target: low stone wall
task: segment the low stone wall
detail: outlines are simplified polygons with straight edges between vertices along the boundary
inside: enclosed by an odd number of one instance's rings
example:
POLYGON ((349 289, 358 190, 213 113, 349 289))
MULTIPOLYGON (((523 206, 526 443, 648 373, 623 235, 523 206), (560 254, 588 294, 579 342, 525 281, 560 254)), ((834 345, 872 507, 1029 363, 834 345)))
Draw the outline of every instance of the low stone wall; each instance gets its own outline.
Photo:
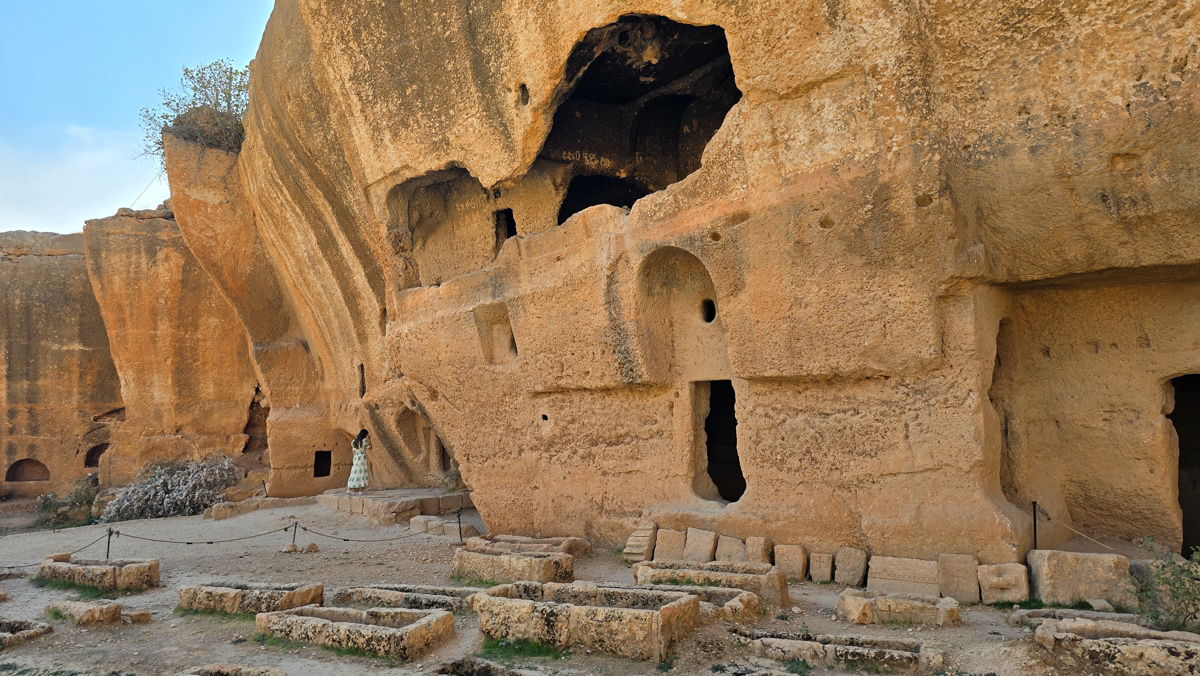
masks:
POLYGON ((782 607, 790 604, 786 581, 780 571, 770 564, 725 562, 693 563, 678 561, 646 561, 635 564, 632 568, 633 580, 637 585, 694 583, 700 585, 714 585, 746 590, 757 594, 763 601, 782 607))
POLYGON ((288 676, 283 670, 272 667, 259 667, 231 664, 210 664, 191 669, 180 676, 288 676))
POLYGON ((699 598, 691 594, 632 588, 607 588, 585 583, 572 584, 520 582, 496 587, 473 594, 469 599, 472 609, 479 615, 480 629, 486 636, 502 639, 521 639, 541 642, 562 649, 574 646, 631 658, 659 661, 666 657, 672 646, 700 625, 699 598))
POLYGON ((337 606, 364 605, 383 607, 399 607, 417 609, 441 609, 451 611, 455 611, 465 606, 467 597, 479 590, 477 588, 416 585, 386 585, 382 584, 341 589, 336 591, 329 599, 330 604, 337 606))
POLYGON ((324 601, 324 586, 320 584, 226 583, 214 583, 205 585, 185 586, 179 589, 178 609, 209 611, 224 613, 257 613, 284 610, 312 604, 321 605, 324 601))
POLYGON ((752 623, 760 618, 762 606, 758 594, 738 588, 692 585, 662 585, 657 584, 632 587, 624 585, 600 585, 605 588, 620 589, 638 589, 685 593, 697 596, 700 600, 701 620, 706 623, 716 621, 740 623, 752 623))
POLYGON ((52 632, 53 628, 49 624, 33 621, 6 620, 0 619, 0 648, 9 648, 52 632))
POLYGON ((586 556, 590 551, 590 544, 587 540, 577 537, 558 537, 536 538, 522 536, 501 534, 484 536, 472 537, 467 540, 465 546, 472 551, 487 551, 492 550, 513 553, 541 552, 564 553, 577 557, 586 556))
POLYGON ((105 560, 73 559, 68 555, 56 555, 45 560, 38 570, 38 577, 49 580, 58 580, 78 585, 87 585, 106 590, 140 591, 160 585, 159 560, 105 560))
POLYGON ((541 552, 510 553, 499 550, 474 551, 462 547, 454 553, 452 575, 501 583, 523 581, 546 582, 569 582, 574 580, 574 557, 568 554, 541 552))
POLYGON ((305 496, 290 498, 264 497, 249 498, 244 500, 220 502, 204 510, 203 517, 207 519, 221 520, 263 509, 268 509, 280 507, 291 507, 317 504, 317 496, 305 496))
POLYGON ((873 592, 847 588, 838 597, 835 613, 838 618, 856 624, 890 623, 915 624, 940 627, 961 624, 958 602, 951 598, 943 598, 906 594, 880 594, 873 592))
POLYGON ((444 643, 455 635, 453 615, 445 610, 421 610, 397 608, 373 608, 365 610, 334 607, 303 606, 299 608, 258 614, 256 618, 256 628, 258 632, 309 644, 340 648, 351 648, 377 655, 405 659, 416 657, 444 643))
POLYGON ((1129 613, 1103 612, 1061 608, 1042 608, 1040 609, 1020 609, 1012 611, 1006 619, 1007 623, 1012 626, 1027 626, 1035 628, 1047 620, 1076 619, 1082 619, 1096 621, 1110 621, 1147 626, 1149 620, 1145 617, 1129 613))
POLYGON ((886 673, 940 670, 945 664, 945 655, 941 651, 929 649, 921 641, 897 638, 812 634, 807 632, 784 632, 735 629, 735 636, 747 643, 754 654, 782 661, 803 660, 812 666, 886 673))
POLYGON ((1138 625, 1119 622, 1080 619, 1045 619, 1034 632, 1034 641, 1045 650, 1050 661, 1064 673, 1156 675, 1167 674, 1200 674, 1200 635, 1182 631, 1164 632, 1154 631, 1138 625))

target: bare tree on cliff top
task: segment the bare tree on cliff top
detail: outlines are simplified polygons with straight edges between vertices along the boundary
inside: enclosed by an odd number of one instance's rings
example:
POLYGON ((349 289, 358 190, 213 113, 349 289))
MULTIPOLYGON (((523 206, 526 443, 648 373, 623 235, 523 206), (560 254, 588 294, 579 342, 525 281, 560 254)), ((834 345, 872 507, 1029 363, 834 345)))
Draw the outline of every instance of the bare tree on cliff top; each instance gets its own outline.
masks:
POLYGON ((249 67, 238 68, 230 60, 218 60, 203 66, 183 69, 179 89, 160 89, 162 101, 158 107, 142 109, 140 114, 143 133, 143 154, 156 156, 165 164, 162 136, 164 132, 195 143, 232 152, 239 152, 244 136, 242 119, 248 104, 249 67))

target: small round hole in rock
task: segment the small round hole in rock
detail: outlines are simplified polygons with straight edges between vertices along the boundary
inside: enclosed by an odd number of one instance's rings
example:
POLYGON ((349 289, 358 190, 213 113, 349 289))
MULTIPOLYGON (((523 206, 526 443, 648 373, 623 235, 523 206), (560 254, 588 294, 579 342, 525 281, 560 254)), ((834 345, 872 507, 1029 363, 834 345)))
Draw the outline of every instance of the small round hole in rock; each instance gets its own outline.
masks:
POLYGON ((819 227, 823 229, 831 229, 834 224, 833 220, 829 216, 824 216, 820 218, 818 223, 819 227))
POLYGON ((549 416, 546 414, 541 414, 541 417, 542 421, 547 421, 549 420, 549 416))
POLYGON ((712 241, 720 241, 721 239, 721 234, 717 232, 713 231, 715 232, 710 232, 709 237, 712 241))
POLYGON ((520 105, 527 105, 530 99, 528 87, 523 83, 518 86, 518 96, 520 105))
POLYGON ((932 203, 933 199, 932 195, 927 194, 923 194, 915 197, 915 202, 918 207, 927 207, 932 203))
POLYGON ((702 301, 701 308, 703 322, 710 323, 715 320, 717 310, 715 303, 712 299, 705 299, 702 301))

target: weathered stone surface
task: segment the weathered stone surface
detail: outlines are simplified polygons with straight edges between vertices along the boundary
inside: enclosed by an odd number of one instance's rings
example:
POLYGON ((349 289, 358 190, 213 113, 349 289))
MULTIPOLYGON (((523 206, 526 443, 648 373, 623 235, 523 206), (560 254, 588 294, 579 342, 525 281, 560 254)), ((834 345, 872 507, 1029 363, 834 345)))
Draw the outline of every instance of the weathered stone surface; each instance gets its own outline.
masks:
MULTIPOLYGON (((740 623, 752 623, 758 620, 764 609, 757 594, 746 590, 706 585, 694 585, 652 584, 641 587, 652 590, 687 593, 696 596, 700 599, 700 609, 701 619, 705 622, 718 621, 740 623)), ((617 585, 604 585, 611 588, 617 585)))
POLYGON ((120 385, 110 354, 108 338, 87 274, 82 236, 17 231, 0 234, 0 325, 5 329, 0 344, 0 493, 26 498, 52 492, 69 493, 73 482, 98 469, 85 466, 86 453, 101 454, 111 440, 112 426, 121 406, 120 385))
POLYGON ((533 581, 538 582, 569 582, 574 579, 573 558, 570 554, 542 552, 506 552, 502 550, 472 550, 460 547, 454 554, 452 574, 460 577, 499 582, 533 581))
POLYGON ((1156 676, 1160 674, 1193 674, 1200 663, 1200 635, 1184 632, 1157 632, 1137 625, 1115 622, 1078 619, 1048 619, 1040 624, 1034 632, 1034 640, 1048 652, 1053 663, 1066 673, 1131 674, 1141 676, 1156 676))
POLYGON ((1115 554, 1094 554, 1046 550, 1032 550, 1027 557, 1030 575, 1032 595, 1047 603, 1066 605, 1089 599, 1102 599, 1124 608, 1136 608, 1138 604, 1129 570, 1129 563, 1126 557, 1115 554))
POLYGON ((84 626, 122 623, 122 604, 108 601, 80 601, 58 600, 45 607, 45 613, 51 616, 58 614, 74 624, 84 626))
POLYGON ((46 623, 33 621, 7 620, 0 619, 0 648, 9 648, 52 632, 52 626, 46 623))
POLYGON ((479 615, 480 629, 485 635, 495 638, 532 640, 561 648, 576 647, 593 649, 630 658, 660 661, 668 654, 672 646, 700 625, 699 599, 692 594, 634 588, 598 586, 590 583, 556 584, 518 583, 491 588, 470 597, 471 608, 479 615))
POLYGON ((484 551, 491 549, 510 552, 553 552, 569 554, 575 557, 582 557, 590 553, 591 549, 589 542, 585 539, 577 537, 542 537, 538 538, 503 534, 472 537, 466 543, 469 549, 484 551))
POLYGON ((958 624, 962 622, 957 601, 951 598, 942 598, 909 594, 891 594, 847 588, 839 595, 835 612, 839 618, 858 624, 869 624, 877 622, 907 624, 917 624, 940 627, 958 624))
MULTIPOLYGON (((837 635, 755 630, 738 627, 732 631, 750 640, 751 653, 781 661, 804 660, 811 666, 822 666, 851 671, 878 671, 886 673, 900 673, 918 671, 936 671, 945 666, 945 655, 939 650, 933 649, 916 640, 861 635, 837 635)), ((755 673, 772 674, 784 672, 764 671, 755 673)), ((847 589, 852 594, 860 590, 847 589)))
POLYGON ((832 553, 813 552, 810 556, 810 575, 813 582, 829 582, 833 581, 833 567, 834 557, 832 553))
POLYGON ((193 668, 187 671, 184 676, 287 676, 286 672, 281 669, 270 667, 256 667, 243 665, 220 663, 214 663, 193 668))
POLYGON ((357 605, 366 605, 374 607, 401 607, 419 609, 437 608, 453 611, 461 609, 467 597, 478 590, 474 588, 419 585, 382 585, 378 585, 341 589, 332 594, 328 600, 329 604, 337 606, 357 605))
POLYGON ((1014 563, 982 565, 978 566, 978 578, 982 603, 1012 602, 1016 603, 1029 598, 1029 588, 1028 569, 1024 564, 1014 563))
POLYGON ((708 562, 713 560, 717 544, 718 535, 714 532, 695 528, 688 528, 682 558, 683 560, 697 562, 708 562))
POLYGON ((834 580, 837 584, 845 586, 859 586, 863 584, 867 569, 867 562, 868 558, 866 552, 860 549, 849 547, 840 547, 834 557, 834 580))
POLYGON ((808 565, 808 555, 803 545, 775 545, 774 550, 774 558, 775 564, 788 580, 804 581, 807 575, 808 565))
POLYGON ((300 642, 337 648, 352 648, 376 655, 405 659, 416 657, 432 650, 455 636, 453 614, 443 610, 423 610, 396 608, 373 608, 365 610, 332 607, 326 608, 310 605, 276 612, 258 613, 255 624, 258 632, 300 642))
POLYGON ((838 595, 835 610, 836 615, 839 619, 856 624, 873 624, 877 622, 875 610, 875 597, 873 593, 848 588, 838 595))
POLYGON ((83 236, 89 277, 108 336, 113 362, 120 376, 124 419, 116 424, 108 451, 101 456, 100 479, 104 486, 128 483, 147 463, 199 458, 214 453, 227 454, 249 469, 265 467, 267 442, 266 419, 252 420, 254 407, 269 410, 270 402, 260 396, 243 326, 210 278, 186 246, 176 223, 159 217, 144 218, 135 215, 88 220, 83 236))
POLYGON ((683 580, 702 585, 711 584, 754 592, 765 602, 786 608, 790 602, 785 578, 779 570, 770 564, 727 562, 696 563, 679 561, 656 561, 635 563, 632 570, 634 582, 639 585, 673 583, 683 580))
POLYGON ((943 596, 953 598, 962 604, 976 603, 980 601, 980 588, 978 576, 978 561, 973 555, 961 554, 941 554, 937 560, 939 592, 943 596))
POLYGON ((657 531, 654 555, 654 560, 658 561, 667 560, 682 560, 684 555, 684 548, 686 537, 686 532, 661 528, 657 531))
POLYGON ((867 578, 867 590, 875 592, 897 594, 911 594, 939 597, 939 562, 894 557, 872 556, 869 561, 869 568, 867 578))
POLYGON ((630 535, 627 539, 622 554, 623 559, 628 562, 637 562, 653 559, 657 535, 657 525, 652 521, 643 521, 630 535))
POLYGON ((738 562, 747 560, 746 544, 741 539, 720 535, 718 538, 717 544, 713 560, 720 561, 733 561, 738 562))
POLYGON ((773 563, 773 545, 770 539, 758 536, 747 537, 745 541, 747 556, 747 561, 758 563, 773 563))
POLYGON ((118 590, 141 591, 160 585, 159 560, 102 560, 74 559, 68 555, 67 560, 46 559, 39 568, 38 577, 50 580, 60 580, 74 584, 92 586, 107 590, 118 590))
POLYGON ((283 610, 311 604, 322 605, 324 600, 324 586, 319 584, 227 583, 215 583, 203 585, 185 586, 178 589, 179 599, 178 608, 229 613, 256 613, 283 610))

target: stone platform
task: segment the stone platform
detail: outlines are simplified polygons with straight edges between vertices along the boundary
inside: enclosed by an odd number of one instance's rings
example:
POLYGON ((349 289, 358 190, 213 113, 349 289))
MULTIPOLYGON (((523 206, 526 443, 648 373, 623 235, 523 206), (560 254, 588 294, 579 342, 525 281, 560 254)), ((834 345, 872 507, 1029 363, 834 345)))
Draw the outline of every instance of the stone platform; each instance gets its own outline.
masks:
POLYGON ((442 489, 432 488, 414 488, 367 491, 352 494, 348 489, 339 488, 327 491, 317 497, 317 502, 325 507, 350 514, 364 516, 381 525, 393 525, 406 522, 413 517, 421 515, 438 515, 455 513, 459 509, 473 509, 473 504, 467 491, 447 493, 442 489))

